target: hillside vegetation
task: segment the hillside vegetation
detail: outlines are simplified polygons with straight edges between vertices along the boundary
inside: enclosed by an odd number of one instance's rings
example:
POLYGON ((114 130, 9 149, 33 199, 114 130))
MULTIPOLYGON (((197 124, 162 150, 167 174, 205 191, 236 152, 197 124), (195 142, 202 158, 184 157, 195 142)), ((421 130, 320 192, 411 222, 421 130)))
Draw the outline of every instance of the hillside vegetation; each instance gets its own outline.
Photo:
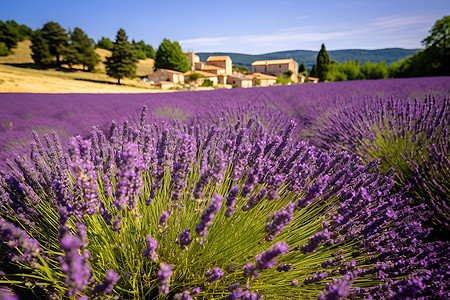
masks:
MULTIPOLYGON (((31 56, 31 43, 28 39, 19 43, 12 54, 4 57, 0 57, 0 92, 3 93, 75 93, 131 93, 154 92, 163 91, 158 88, 143 82, 139 79, 125 79, 122 86, 115 85, 116 81, 105 74, 105 67, 103 63, 110 54, 110 51, 103 49, 96 49, 95 51, 99 56, 101 63, 98 64, 94 73, 79 70, 81 67, 74 66, 73 70, 61 69, 64 71, 53 69, 43 70, 37 69, 31 56)), ((139 60, 137 67, 137 76, 144 76, 153 72, 154 59, 147 59, 145 60, 139 60)))

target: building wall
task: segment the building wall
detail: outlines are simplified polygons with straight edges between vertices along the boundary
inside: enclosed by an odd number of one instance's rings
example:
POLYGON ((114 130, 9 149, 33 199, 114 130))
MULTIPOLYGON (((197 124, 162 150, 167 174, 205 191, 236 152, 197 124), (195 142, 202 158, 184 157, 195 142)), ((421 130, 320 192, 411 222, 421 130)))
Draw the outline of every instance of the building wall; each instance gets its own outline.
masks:
POLYGON ((238 87, 247 88, 252 87, 252 80, 246 79, 241 78, 233 76, 228 76, 227 80, 227 84, 235 85, 238 87))
POLYGON ((294 61, 292 61, 288 63, 276 64, 256 65, 252 65, 252 73, 260 73, 267 74, 275 76, 283 75, 285 71, 291 70, 293 73, 291 77, 292 82, 297 82, 298 80, 298 63, 294 61))
POLYGON ((225 74, 232 74, 232 60, 230 59, 225 59, 227 60, 215 61, 208 61, 208 62, 209 65, 213 65, 225 69, 225 74))
POLYGON ((175 83, 184 83, 184 78, 183 74, 178 74, 170 72, 166 70, 157 70, 157 71, 147 76, 149 81, 155 81, 153 82, 164 81, 169 81, 175 83))

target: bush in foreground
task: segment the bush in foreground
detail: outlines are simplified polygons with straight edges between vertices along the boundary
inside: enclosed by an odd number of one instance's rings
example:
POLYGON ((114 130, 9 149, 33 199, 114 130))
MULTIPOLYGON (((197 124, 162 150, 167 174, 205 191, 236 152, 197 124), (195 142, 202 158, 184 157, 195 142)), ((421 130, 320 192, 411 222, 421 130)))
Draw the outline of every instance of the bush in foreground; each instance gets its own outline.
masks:
POLYGON ((423 207, 412 207, 402 194, 392 192, 393 180, 389 174, 380 175, 375 168, 376 161, 362 166, 359 157, 345 153, 324 152, 290 138, 296 124, 291 124, 278 135, 266 134, 260 122, 252 118, 245 124, 230 124, 223 120, 214 125, 202 124, 192 127, 180 124, 157 126, 144 124, 144 113, 139 124, 118 126, 113 122, 108 137, 95 126, 89 140, 72 138, 68 153, 63 152, 56 134, 44 136, 45 147, 36 134, 30 159, 17 157, 9 172, 1 174, 1 284, 6 285, 19 294, 33 293, 41 298, 105 298, 116 295, 123 298, 232 299, 256 299, 266 297, 338 299, 344 297, 397 297, 443 295, 449 292, 448 258, 445 254, 449 245, 442 242, 424 243, 428 230, 422 227, 423 207))

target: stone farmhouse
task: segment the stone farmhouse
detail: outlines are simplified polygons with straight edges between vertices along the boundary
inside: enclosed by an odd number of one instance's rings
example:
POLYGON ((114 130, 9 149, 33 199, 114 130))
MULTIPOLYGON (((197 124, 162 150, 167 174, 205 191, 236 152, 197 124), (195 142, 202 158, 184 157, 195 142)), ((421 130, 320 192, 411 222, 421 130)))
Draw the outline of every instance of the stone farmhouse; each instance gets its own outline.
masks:
POLYGON ((298 83, 298 68, 299 66, 297 62, 291 58, 290 59, 266 60, 256 61, 252 63, 252 73, 259 73, 266 74, 274 76, 285 75, 289 70, 293 73, 290 77, 293 82, 298 83))

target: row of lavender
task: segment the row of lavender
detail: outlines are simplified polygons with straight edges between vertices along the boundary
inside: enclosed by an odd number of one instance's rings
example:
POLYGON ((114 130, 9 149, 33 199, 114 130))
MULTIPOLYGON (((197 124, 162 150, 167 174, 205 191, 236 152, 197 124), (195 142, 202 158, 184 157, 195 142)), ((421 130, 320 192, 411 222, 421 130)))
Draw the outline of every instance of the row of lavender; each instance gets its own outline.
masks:
MULTIPOLYGON (((143 121, 132 127, 114 125, 106 136, 95 127, 88 142, 80 138, 71 140, 68 156, 59 145, 57 135, 45 137, 47 148, 41 146, 37 134, 30 161, 19 157, 8 163, 14 171, 3 173, 2 232, 6 243, 2 249, 3 284, 15 285, 16 292, 27 294, 17 286, 36 286, 34 292, 51 297, 100 297, 104 294, 120 295, 125 298, 145 298, 163 295, 184 299, 229 297, 251 299, 263 294, 269 298, 281 293, 287 297, 362 297, 448 296, 448 242, 430 242, 429 232, 437 225, 445 231, 448 195, 448 99, 448 78, 442 78, 422 88, 436 95, 423 103, 397 98, 352 98, 347 95, 357 93, 347 85, 345 91, 315 103, 286 101, 294 90, 256 89, 253 100, 241 90, 217 95, 219 102, 211 108, 217 98, 203 104, 202 94, 189 94, 191 102, 178 106, 174 100, 153 105, 150 126, 143 121), (321 147, 336 149, 325 153, 298 140, 312 135, 311 142, 321 147), (391 166, 398 168, 379 176, 371 157, 380 158, 383 173, 391 166), (184 120, 169 127, 163 121, 171 116, 184 120), (414 149, 406 163, 409 168, 400 169, 406 161, 391 158, 408 156, 406 149, 414 149), (411 206, 405 194, 429 205, 411 206), (355 155, 340 153, 343 148, 362 156, 362 161, 355 155), (290 120, 292 112, 298 124, 295 129, 290 120), (29 277, 10 276, 14 273, 28 273, 29 277), (195 110, 188 106, 196 102, 200 106, 195 110), (412 186, 412 179, 424 190, 412 186), (233 101, 248 100, 239 106, 233 101), (250 117, 258 113, 257 122, 250 117), (218 116, 226 117, 217 124, 218 116), (411 170, 409 175, 398 171, 411 170)), ((135 112, 131 119, 140 120, 135 112)))
POLYGON ((230 116, 232 120, 240 112, 251 111, 260 115, 261 119, 266 121, 266 129, 276 132, 286 124, 286 120, 294 118, 301 128, 300 138, 310 138, 316 130, 315 125, 317 121, 337 109, 337 101, 363 97, 382 96, 397 96, 401 98, 422 99, 429 94, 443 97, 450 95, 450 77, 430 78, 356 81, 325 83, 315 85, 283 86, 263 88, 220 90, 205 92, 182 92, 162 94, 134 94, 130 95, 106 94, 0 94, 0 167, 4 167, 4 160, 14 152, 21 154, 28 154, 31 140, 30 130, 35 130, 41 134, 55 130, 62 139, 64 148, 70 137, 81 134, 86 138, 94 124, 105 130, 113 119, 121 124, 124 120, 137 123, 140 110, 144 104, 148 106, 154 120, 163 120, 178 119, 190 125, 198 121, 217 121, 218 117, 230 116))

